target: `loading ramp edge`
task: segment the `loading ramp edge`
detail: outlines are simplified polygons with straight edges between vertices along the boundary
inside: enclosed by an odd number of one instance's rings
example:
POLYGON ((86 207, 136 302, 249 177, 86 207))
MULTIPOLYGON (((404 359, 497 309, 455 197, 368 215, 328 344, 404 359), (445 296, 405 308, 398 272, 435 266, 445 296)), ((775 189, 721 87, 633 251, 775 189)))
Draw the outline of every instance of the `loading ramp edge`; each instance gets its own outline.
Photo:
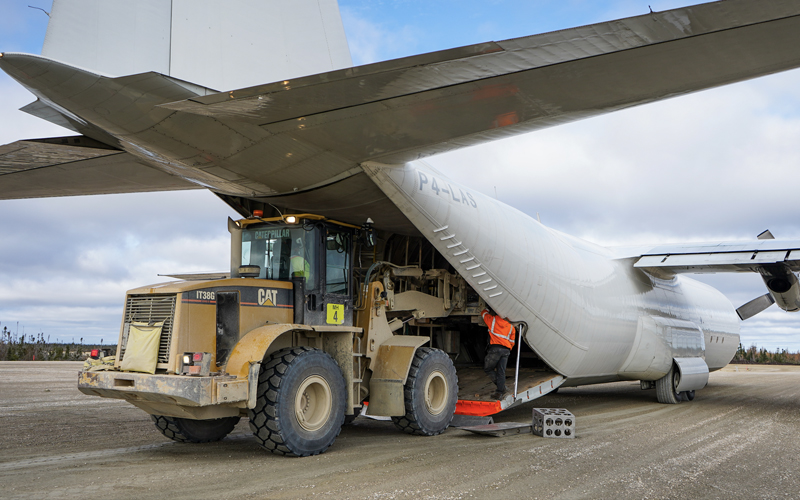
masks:
POLYGON ((562 385, 566 379, 561 375, 556 374, 551 378, 539 384, 517 394, 516 397, 512 394, 507 395, 503 400, 496 401, 457 400, 455 413, 459 415, 488 416, 533 400, 545 395, 553 391, 562 385))

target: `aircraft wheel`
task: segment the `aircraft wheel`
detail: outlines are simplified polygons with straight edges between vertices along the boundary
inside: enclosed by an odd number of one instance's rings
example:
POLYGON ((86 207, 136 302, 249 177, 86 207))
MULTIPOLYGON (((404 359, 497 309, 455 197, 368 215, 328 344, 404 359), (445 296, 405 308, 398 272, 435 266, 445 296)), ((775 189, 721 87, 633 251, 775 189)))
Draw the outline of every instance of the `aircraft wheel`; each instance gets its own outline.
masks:
POLYGON ((432 436, 442 433, 449 425, 453 418, 458 394, 458 382, 455 368, 449 356, 439 349, 418 348, 413 358, 404 390, 404 395, 406 414, 401 417, 392 417, 394 424, 401 430, 409 434, 432 436))
POLYGON ((346 394, 344 378, 340 369, 332 357, 323 351, 306 347, 295 347, 277 351, 262 366, 259 377, 256 407, 248 410, 251 430, 261 446, 270 452, 281 455, 304 456, 316 455, 325 451, 333 444, 343 425, 346 394))
POLYGON ((165 436, 175 441, 182 442, 201 443, 221 440, 231 432, 240 419, 238 416, 221 418, 219 419, 197 420, 157 415, 150 415, 159 431, 165 436))
POLYGON ((691 390, 693 391, 685 391, 682 393, 685 400, 689 401, 693 401, 695 398, 695 390, 691 390))
POLYGON ((680 384, 680 373, 673 364, 668 373, 663 378, 656 380, 656 388, 657 398, 660 403, 667 404, 675 404, 680 403, 683 396, 674 389, 680 384))

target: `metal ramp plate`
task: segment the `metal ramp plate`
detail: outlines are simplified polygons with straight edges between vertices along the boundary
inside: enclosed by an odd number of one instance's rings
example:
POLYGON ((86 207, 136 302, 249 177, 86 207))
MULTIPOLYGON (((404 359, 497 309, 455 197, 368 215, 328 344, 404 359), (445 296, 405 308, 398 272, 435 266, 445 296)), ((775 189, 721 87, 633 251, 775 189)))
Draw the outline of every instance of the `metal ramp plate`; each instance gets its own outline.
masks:
POLYGON ((499 437, 506 436, 531 433, 532 431, 532 423, 506 422, 486 425, 471 426, 465 427, 460 427, 461 430, 465 430, 476 434, 499 437))
POLYGON ((455 414, 450 424, 451 427, 459 427, 457 428, 479 426, 493 424, 495 420, 490 416, 484 416, 486 417, 479 416, 463 415, 455 414))

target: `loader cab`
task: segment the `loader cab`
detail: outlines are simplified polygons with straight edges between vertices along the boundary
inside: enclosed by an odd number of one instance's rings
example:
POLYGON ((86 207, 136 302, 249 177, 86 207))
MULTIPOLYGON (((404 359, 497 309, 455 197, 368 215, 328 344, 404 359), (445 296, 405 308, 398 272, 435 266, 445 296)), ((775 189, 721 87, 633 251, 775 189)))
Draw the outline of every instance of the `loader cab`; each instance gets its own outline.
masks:
POLYGON ((352 255, 354 228, 332 223, 324 220, 297 218, 297 223, 289 224, 283 219, 278 221, 252 220, 241 221, 241 269, 247 268, 249 272, 241 275, 261 279, 293 282, 294 292, 294 323, 311 325, 340 325, 353 326, 353 314, 352 255))

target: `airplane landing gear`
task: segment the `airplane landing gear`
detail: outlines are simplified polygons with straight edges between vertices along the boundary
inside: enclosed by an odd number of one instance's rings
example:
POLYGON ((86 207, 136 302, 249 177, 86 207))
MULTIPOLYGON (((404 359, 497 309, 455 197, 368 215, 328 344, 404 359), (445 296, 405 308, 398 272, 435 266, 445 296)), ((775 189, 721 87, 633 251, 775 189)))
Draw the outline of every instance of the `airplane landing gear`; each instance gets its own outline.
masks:
POLYGON ((667 374, 655 382, 658 401, 663 404, 677 404, 681 402, 682 398, 682 393, 680 393, 675 390, 680 382, 680 372, 674 364, 667 374))

